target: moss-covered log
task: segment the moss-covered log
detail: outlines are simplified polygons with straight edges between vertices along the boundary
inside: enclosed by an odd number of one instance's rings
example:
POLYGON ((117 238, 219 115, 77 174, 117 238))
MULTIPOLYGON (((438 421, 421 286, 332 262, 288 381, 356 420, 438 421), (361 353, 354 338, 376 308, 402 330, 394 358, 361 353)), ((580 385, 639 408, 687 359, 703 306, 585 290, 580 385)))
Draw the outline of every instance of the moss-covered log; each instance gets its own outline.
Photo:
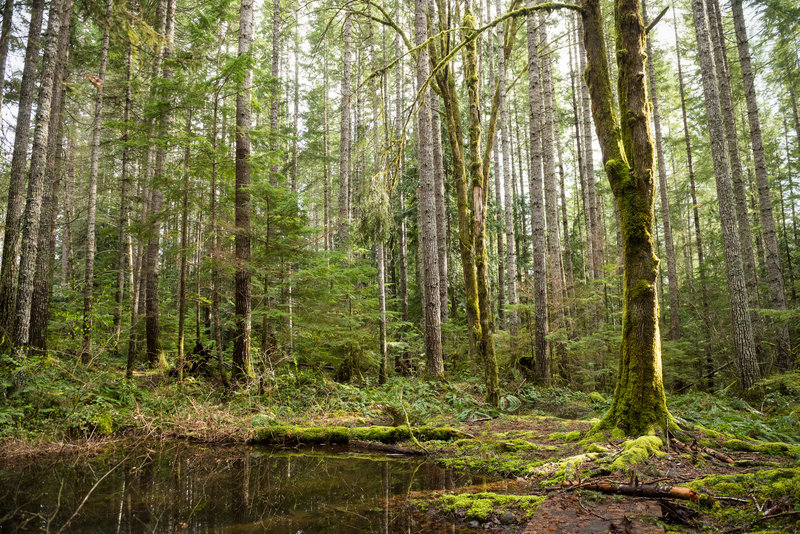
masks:
POLYGON ((330 426, 314 427, 305 427, 294 425, 276 425, 256 429, 249 441, 255 444, 278 444, 282 445, 313 444, 346 444, 353 440, 387 443, 395 443, 411 439, 412 435, 419 441, 430 441, 434 440, 447 441, 467 437, 464 433, 450 427, 431 427, 425 426, 417 428, 381 426, 359 427, 330 426))

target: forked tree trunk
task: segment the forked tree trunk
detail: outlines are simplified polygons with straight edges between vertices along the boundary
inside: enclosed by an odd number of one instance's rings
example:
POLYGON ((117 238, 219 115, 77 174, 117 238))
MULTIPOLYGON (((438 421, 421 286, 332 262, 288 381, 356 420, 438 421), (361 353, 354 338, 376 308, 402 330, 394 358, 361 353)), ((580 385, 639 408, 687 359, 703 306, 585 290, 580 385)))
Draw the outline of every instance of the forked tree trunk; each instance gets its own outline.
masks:
POLYGON ((629 435, 643 435, 654 431, 665 432, 672 421, 667 409, 662 379, 661 353, 656 286, 658 263, 654 248, 654 148, 649 125, 649 106, 644 75, 646 34, 639 0, 615 0, 616 48, 628 52, 618 54, 618 88, 620 113, 624 120, 618 121, 614 110, 599 0, 583 0, 584 40, 588 62, 586 75, 592 103, 592 112, 608 178, 619 208, 624 254, 623 321, 618 377, 612 404, 598 428, 618 427, 629 435))
POLYGON ((757 381, 760 375, 757 361, 750 314, 748 312, 748 296, 740 249, 740 237, 737 230, 737 222, 734 205, 734 197, 726 158, 725 141, 717 82, 714 75, 713 59, 706 22, 703 0, 692 0, 693 18, 700 62, 711 148, 718 198, 718 204, 725 256, 735 349, 735 363, 737 368, 739 383, 742 389, 747 390, 757 381))

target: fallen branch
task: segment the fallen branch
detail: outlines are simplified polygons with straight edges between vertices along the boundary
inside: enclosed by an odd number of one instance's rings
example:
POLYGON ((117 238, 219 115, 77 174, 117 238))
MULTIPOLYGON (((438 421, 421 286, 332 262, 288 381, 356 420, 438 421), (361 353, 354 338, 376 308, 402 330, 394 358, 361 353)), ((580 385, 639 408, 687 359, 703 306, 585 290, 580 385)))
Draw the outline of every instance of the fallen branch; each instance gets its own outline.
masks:
POLYGON ((421 450, 412 448, 375 442, 359 440, 350 440, 349 445, 354 448, 360 449, 408 455, 426 455, 426 452, 421 450))
POLYGON ((563 488, 576 489, 585 489, 610 494, 614 494, 638 497, 653 498, 670 498, 698 502, 700 498, 699 494, 691 488, 680 486, 659 486, 643 484, 618 484, 607 482, 597 482, 593 483, 589 482, 580 483, 572 481, 565 481, 562 485, 563 488))

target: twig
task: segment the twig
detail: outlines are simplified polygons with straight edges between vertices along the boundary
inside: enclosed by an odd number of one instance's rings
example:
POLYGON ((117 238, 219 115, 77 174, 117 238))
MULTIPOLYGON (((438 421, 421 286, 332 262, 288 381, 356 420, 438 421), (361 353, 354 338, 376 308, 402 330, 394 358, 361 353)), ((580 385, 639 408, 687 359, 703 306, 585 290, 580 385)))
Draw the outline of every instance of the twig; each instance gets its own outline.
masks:
POLYGON ((660 20, 666 13, 668 10, 670 6, 666 6, 660 13, 647 27, 645 31, 646 34, 649 34, 652 29, 660 20))

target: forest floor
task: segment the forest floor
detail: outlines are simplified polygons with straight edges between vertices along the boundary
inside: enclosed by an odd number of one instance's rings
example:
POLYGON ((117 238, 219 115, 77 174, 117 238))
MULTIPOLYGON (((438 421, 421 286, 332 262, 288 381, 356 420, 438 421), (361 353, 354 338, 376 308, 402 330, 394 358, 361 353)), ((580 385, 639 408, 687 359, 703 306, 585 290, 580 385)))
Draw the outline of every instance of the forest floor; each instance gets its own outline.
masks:
POLYGON ((387 449, 425 454, 445 468, 480 472, 514 482, 416 493, 394 503, 424 517, 449 521, 467 530, 513 533, 575 532, 800 532, 800 375, 792 374, 762 384, 760 403, 747 402, 723 392, 667 395, 671 413, 693 430, 667 440, 652 436, 632 440, 616 434, 593 434, 589 431, 609 405, 609 396, 560 388, 536 388, 518 376, 507 380, 499 411, 482 403, 482 384, 470 378, 444 385, 395 377, 386 385, 366 383, 355 385, 334 382, 319 371, 297 369, 246 388, 226 391, 209 378, 191 377, 180 387, 173 378, 149 372, 137 373, 133 381, 123 380, 119 368, 85 371, 75 366, 66 372, 48 361, 38 374, 31 373, 23 388, 0 405, 0 467, 48 456, 99 451, 111 443, 145 436, 215 443, 265 443, 292 446, 308 443, 347 443, 356 448, 382 441, 387 449))

